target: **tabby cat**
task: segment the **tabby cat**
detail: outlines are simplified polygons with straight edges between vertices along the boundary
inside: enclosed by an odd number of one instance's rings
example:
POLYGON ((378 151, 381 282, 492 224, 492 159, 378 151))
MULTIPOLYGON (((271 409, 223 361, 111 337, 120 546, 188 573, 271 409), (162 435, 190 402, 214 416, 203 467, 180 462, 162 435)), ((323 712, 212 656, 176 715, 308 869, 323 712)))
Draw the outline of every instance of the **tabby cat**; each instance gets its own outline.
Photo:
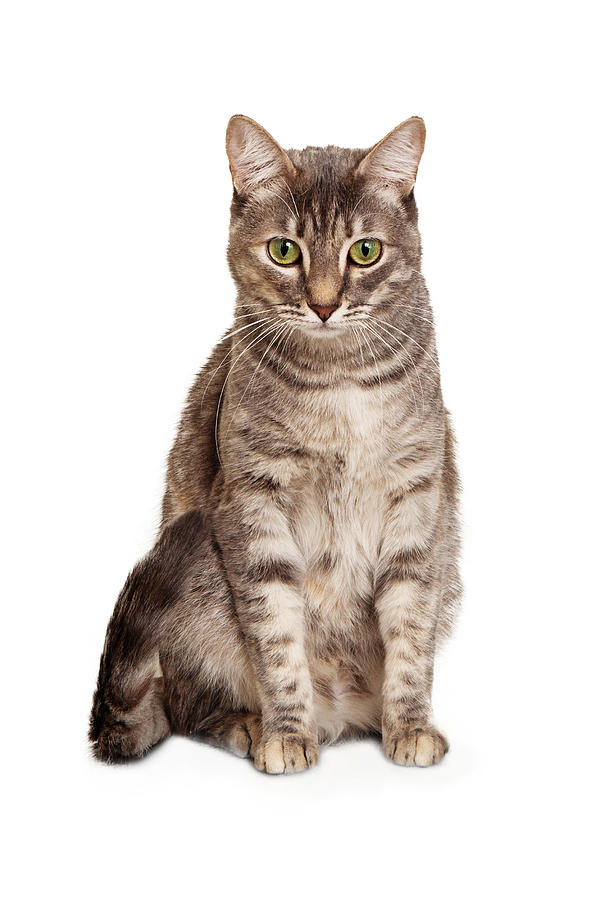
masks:
POLYGON ((160 535, 153 549, 130 573, 109 623, 91 715, 90 737, 97 757, 109 761, 140 756, 169 733, 198 735, 247 757, 266 773, 298 772, 316 764, 321 744, 360 734, 380 735, 387 758, 401 765, 427 766, 441 761, 449 744, 430 719, 435 646, 448 631, 459 599, 457 493, 452 434, 441 394, 431 309, 420 266, 421 250, 413 188, 426 134, 421 118, 409 118, 368 151, 330 147, 284 151, 258 123, 239 114, 229 121, 226 143, 233 183, 228 261, 237 289, 235 322, 215 349, 193 385, 169 459, 160 535))

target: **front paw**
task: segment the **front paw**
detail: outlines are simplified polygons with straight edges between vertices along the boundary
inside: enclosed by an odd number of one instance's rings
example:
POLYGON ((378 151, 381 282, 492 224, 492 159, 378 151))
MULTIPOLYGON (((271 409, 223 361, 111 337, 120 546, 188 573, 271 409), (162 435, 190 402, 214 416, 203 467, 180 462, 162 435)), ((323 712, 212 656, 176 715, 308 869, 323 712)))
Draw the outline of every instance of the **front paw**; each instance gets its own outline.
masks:
POLYGON ((448 740, 432 724, 423 724, 403 727, 397 726, 391 729, 384 728, 383 735, 383 745, 386 756, 398 765, 426 767, 440 762, 449 748, 448 740))
POLYGON ((316 765, 318 758, 318 744, 310 738, 294 734, 270 735, 266 740, 260 742, 254 754, 254 764, 261 771, 271 774, 278 774, 299 772, 316 765))

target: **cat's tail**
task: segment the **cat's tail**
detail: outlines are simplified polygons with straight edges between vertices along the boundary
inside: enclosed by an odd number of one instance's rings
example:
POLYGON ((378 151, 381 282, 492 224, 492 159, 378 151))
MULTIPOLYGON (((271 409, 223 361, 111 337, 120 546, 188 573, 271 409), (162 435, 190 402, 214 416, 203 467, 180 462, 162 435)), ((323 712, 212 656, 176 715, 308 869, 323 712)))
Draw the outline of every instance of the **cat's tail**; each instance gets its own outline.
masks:
POLYGON ((143 755, 155 744, 170 733, 171 728, 164 702, 164 682, 160 659, 160 648, 166 637, 174 608, 181 594, 190 566, 206 533, 206 517, 199 511, 193 511, 181 516, 163 530, 154 548, 133 569, 125 583, 108 626, 90 718, 89 738, 92 743, 94 755, 103 761, 114 761, 143 755))

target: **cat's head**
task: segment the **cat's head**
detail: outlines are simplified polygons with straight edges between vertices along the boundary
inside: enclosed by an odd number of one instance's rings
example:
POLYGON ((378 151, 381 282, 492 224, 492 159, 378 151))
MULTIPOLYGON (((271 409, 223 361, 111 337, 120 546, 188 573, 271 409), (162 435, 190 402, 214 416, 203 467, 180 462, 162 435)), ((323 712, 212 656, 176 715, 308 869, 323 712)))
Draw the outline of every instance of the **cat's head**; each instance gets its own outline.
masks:
POLYGON ((401 124, 368 151, 331 147, 284 151, 260 125, 245 116, 233 116, 228 125, 226 143, 234 188, 228 256, 229 264, 248 315, 264 311, 265 321, 289 321, 315 339, 342 340, 356 322, 374 317, 386 318, 420 268, 420 243, 413 189, 426 135, 423 120, 414 116, 401 124))

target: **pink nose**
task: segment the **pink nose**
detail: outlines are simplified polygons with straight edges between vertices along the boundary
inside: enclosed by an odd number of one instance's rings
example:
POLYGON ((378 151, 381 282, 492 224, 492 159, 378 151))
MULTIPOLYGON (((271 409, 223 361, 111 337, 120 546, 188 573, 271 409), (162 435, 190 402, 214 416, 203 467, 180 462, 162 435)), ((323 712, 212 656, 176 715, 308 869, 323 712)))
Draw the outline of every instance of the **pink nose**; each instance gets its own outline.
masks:
POLYGON ((325 322, 339 306, 339 304, 325 306, 319 305, 315 305, 311 304, 310 308, 318 315, 322 322, 325 322))

